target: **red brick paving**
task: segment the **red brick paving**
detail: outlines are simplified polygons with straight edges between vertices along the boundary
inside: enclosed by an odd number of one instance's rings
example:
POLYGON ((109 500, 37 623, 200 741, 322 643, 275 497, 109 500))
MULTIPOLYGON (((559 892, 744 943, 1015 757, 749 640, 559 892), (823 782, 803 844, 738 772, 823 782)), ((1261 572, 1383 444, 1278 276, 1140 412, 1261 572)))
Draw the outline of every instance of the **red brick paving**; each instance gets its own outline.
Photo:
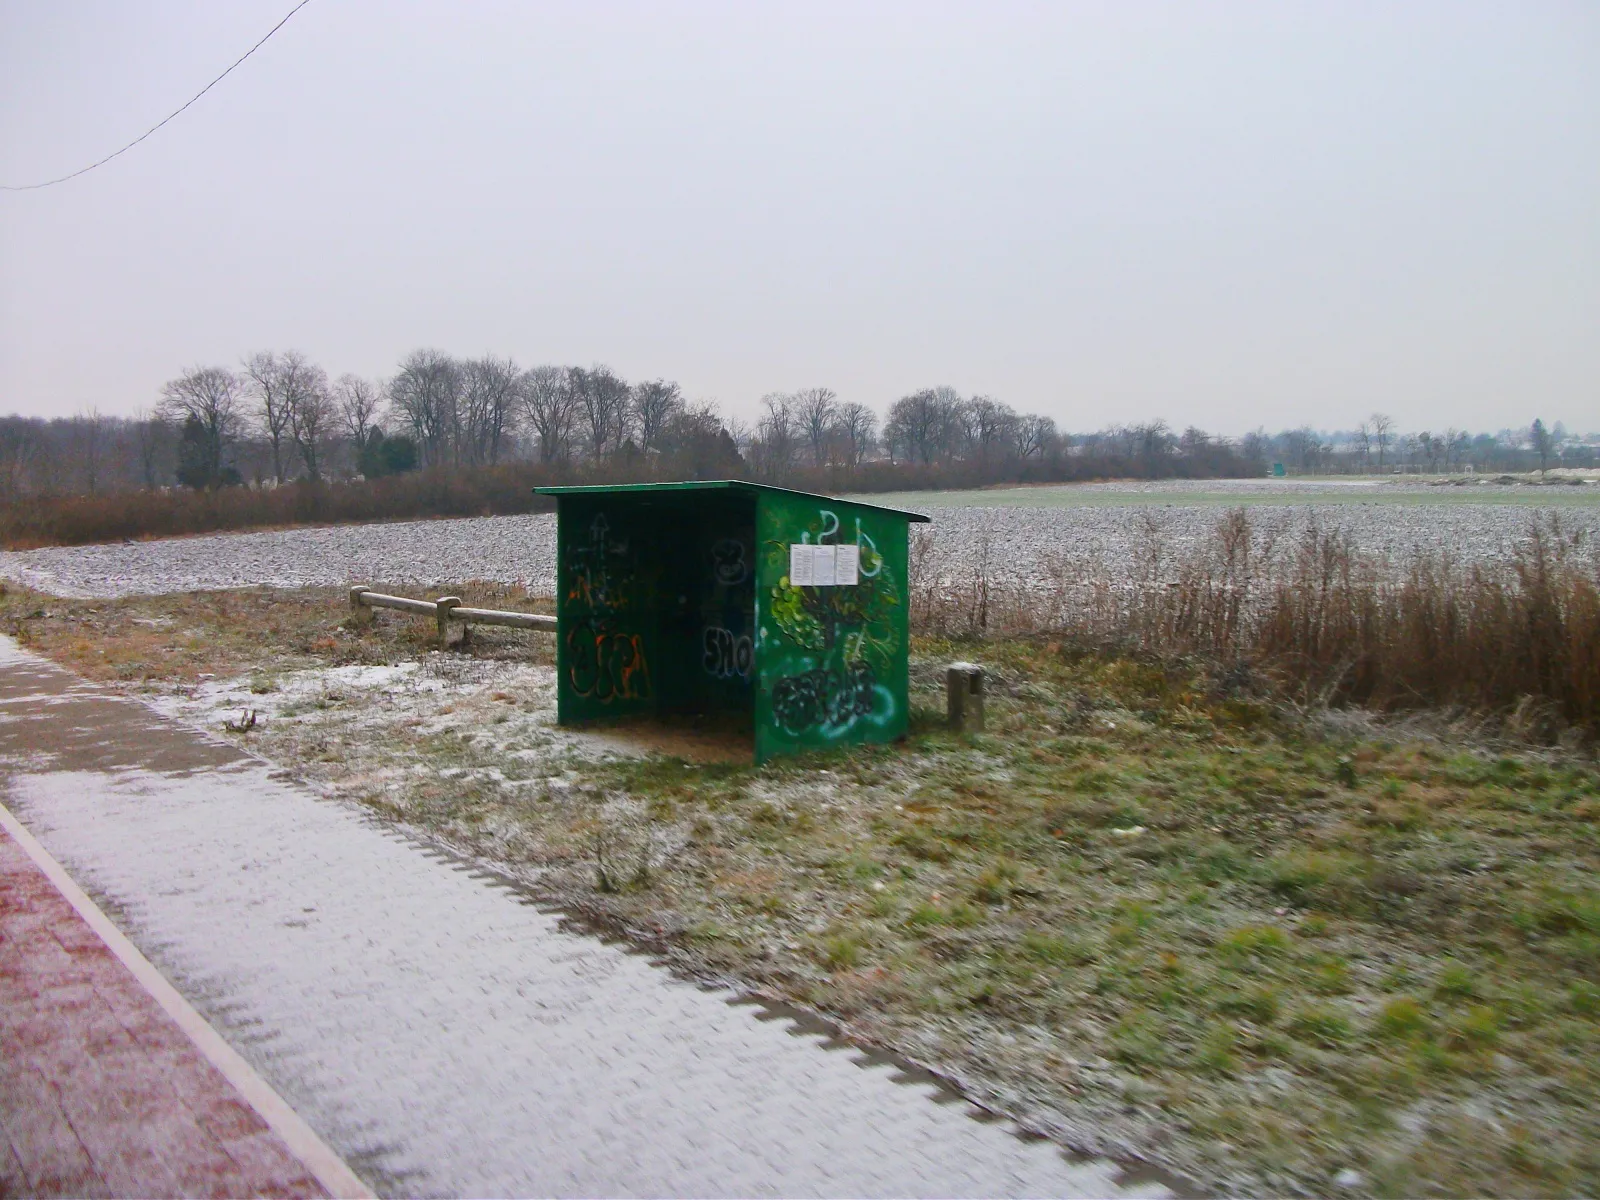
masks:
POLYGON ((0 1196, 324 1196, 328 1193, 153 999, 10 836, 0 829, 0 1196))

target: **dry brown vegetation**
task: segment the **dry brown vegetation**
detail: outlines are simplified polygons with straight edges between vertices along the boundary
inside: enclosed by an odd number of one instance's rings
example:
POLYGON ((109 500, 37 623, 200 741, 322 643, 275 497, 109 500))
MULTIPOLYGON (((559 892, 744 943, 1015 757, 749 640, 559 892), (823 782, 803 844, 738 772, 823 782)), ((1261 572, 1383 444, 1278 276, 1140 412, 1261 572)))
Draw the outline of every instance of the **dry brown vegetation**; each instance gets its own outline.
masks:
POLYGON ((1462 566, 1447 555, 1418 553, 1398 564, 1364 552, 1347 532, 1327 529, 1311 517, 1295 535, 1259 526, 1244 508, 1222 516, 1209 539, 1184 551, 1168 546, 1153 522, 1137 553, 1136 569, 1127 583, 1063 553, 1052 559, 1045 579, 1024 585, 996 583, 980 550, 973 567, 953 578, 941 572, 935 544, 926 539, 913 547, 913 624, 928 634, 970 637, 1046 634, 1081 647, 1155 656, 1200 656, 1221 669, 1251 672, 1300 705, 1351 704, 1382 710, 1452 708, 1497 715, 1513 733, 1548 740, 1564 734, 1592 739, 1600 730, 1600 553, 1582 533, 1566 530, 1558 517, 1534 517, 1523 537, 1498 561, 1462 566))

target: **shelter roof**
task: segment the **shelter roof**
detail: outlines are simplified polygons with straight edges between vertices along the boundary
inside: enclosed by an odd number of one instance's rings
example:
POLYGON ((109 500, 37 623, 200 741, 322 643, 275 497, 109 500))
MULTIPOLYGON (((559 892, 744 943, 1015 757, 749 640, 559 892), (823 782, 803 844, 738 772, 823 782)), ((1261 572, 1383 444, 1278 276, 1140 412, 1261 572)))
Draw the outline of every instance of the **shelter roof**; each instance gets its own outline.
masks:
POLYGON ((688 481, 607 485, 574 485, 537 487, 532 490, 539 495, 588 495, 656 493, 721 490, 741 491, 754 494, 767 493, 838 503, 845 503, 895 514, 913 523, 927 523, 932 520, 927 515, 854 500, 850 500, 741 480, 721 480, 717 481, 688 481))

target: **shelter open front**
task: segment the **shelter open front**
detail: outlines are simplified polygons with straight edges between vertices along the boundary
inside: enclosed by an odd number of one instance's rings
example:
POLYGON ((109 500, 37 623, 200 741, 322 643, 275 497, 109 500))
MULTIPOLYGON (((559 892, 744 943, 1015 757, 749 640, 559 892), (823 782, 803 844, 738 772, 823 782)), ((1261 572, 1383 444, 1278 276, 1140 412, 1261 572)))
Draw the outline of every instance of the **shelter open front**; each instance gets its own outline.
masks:
POLYGON ((755 484, 728 482, 537 489, 558 498, 558 720, 563 724, 647 718, 714 728, 746 740, 759 762, 779 753, 900 737, 907 723, 906 563, 908 522, 926 517, 755 484))

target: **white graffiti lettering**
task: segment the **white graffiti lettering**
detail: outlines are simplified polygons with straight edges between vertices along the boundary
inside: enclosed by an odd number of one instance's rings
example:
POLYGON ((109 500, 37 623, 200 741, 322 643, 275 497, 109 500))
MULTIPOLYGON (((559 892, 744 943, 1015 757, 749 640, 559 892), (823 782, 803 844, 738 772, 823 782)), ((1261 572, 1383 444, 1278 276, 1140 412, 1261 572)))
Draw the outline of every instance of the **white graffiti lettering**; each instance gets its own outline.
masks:
POLYGON ((705 672, 715 678, 749 677, 753 661, 753 648, 751 638, 747 635, 736 635, 724 627, 712 626, 705 629, 703 637, 704 654, 702 664, 705 672))

